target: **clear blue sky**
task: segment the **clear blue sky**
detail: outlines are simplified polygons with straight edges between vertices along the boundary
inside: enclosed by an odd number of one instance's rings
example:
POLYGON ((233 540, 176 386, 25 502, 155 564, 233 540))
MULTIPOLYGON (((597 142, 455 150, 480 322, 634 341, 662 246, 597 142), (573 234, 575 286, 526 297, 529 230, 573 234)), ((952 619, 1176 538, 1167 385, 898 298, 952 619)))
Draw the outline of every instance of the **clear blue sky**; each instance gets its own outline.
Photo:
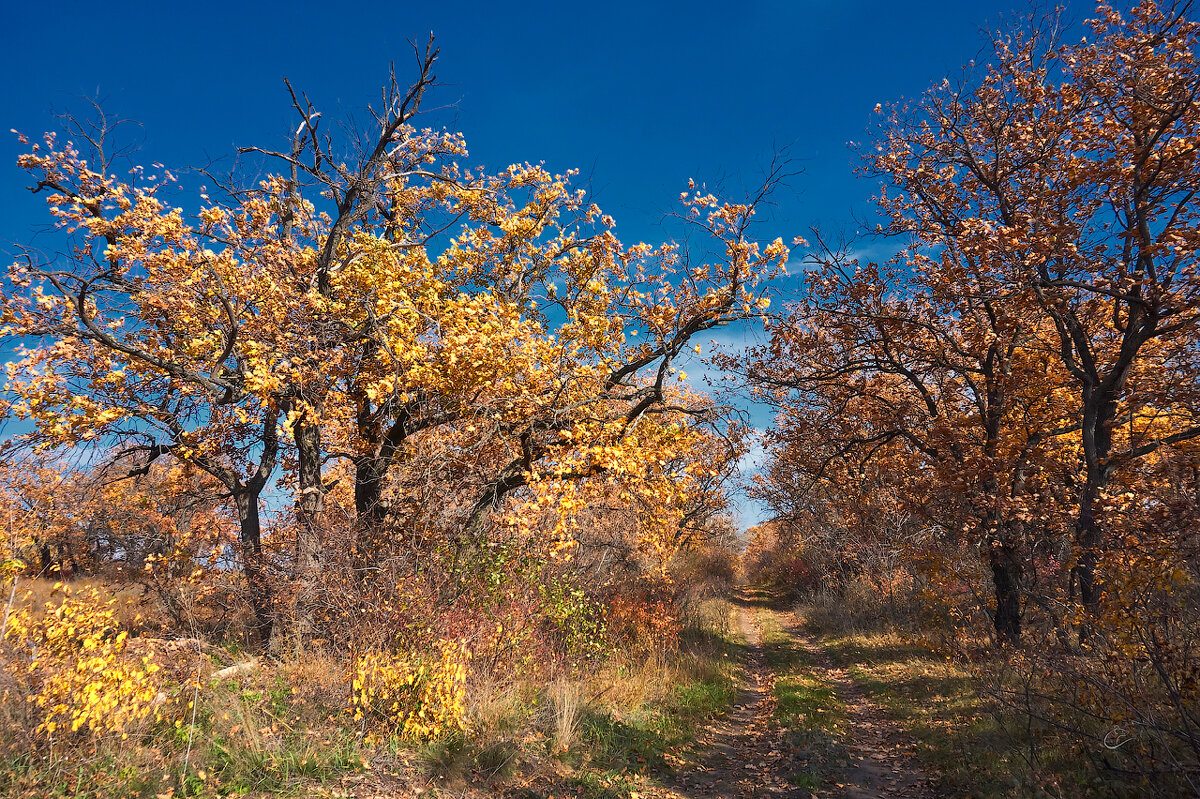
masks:
POLYGON ((12 164, 19 148, 7 128, 35 135, 55 124, 51 115, 81 95, 99 96, 107 110, 144 123, 145 159, 179 167, 230 153, 236 145, 278 145, 294 123, 281 79, 286 75, 330 116, 356 111, 375 99, 393 58, 401 75, 411 74, 408 41, 435 32, 443 52, 438 73, 444 84, 429 103, 455 106, 436 118, 465 132, 474 162, 498 168, 516 161, 545 161, 551 169, 579 168, 592 175, 600 200, 628 239, 654 235, 647 229, 690 178, 749 180, 773 148, 789 144, 806 171, 777 213, 780 230, 802 233, 813 224, 839 228, 872 190, 852 177, 847 141, 864 139, 874 104, 916 94, 978 53, 980 28, 1023 6, 1020 0, 981 2, 748 2, 736 10, 732 3, 591 3, 264 3, 62 2, 49 7, 4 0, 0 63, 0 113, 4 114, 0 170, 0 241, 22 240, 43 216, 12 164))
MULTIPOLYGON (((596 201, 617 219, 617 232, 628 242, 660 236, 655 224, 689 179, 749 186, 774 149, 788 146, 803 172, 779 201, 763 235, 807 235, 809 226, 853 233, 853 211, 866 212, 873 186, 852 174, 855 159, 846 143, 865 140, 875 104, 914 96, 979 54, 981 31, 1026 8, 1021 0, 970 2, 782 2, 602 3, 395 2, 281 3, 60 2, 48 8, 31 2, 0 0, 0 114, 0 249, 26 239, 47 217, 13 162, 21 149, 9 127, 34 136, 55 126, 54 112, 76 107, 79 95, 99 97, 105 110, 144 124, 142 162, 182 167, 229 155, 240 145, 280 146, 295 123, 282 80, 285 75, 333 121, 376 100, 392 59, 402 77, 413 74, 409 41, 435 33, 442 53, 437 72, 443 84, 426 105, 447 107, 429 118, 465 133, 473 164, 498 169, 517 161, 543 161, 555 172, 578 167, 591 179, 596 201)), ((1071 10, 1085 16, 1091 5, 1071 10)))

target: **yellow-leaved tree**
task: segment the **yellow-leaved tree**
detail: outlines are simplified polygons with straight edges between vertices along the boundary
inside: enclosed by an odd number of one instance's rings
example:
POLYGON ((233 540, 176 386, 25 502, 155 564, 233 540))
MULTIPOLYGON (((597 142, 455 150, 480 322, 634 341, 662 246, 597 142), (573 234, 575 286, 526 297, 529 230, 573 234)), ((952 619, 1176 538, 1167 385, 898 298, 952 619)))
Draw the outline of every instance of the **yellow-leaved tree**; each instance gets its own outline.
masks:
POLYGON ((713 246, 623 245, 613 234, 614 223, 564 176, 524 163, 492 173, 460 166, 468 151, 458 134, 414 125, 438 55, 431 42, 420 54, 419 78, 407 89, 391 79, 368 143, 338 142, 319 134, 320 112, 293 92, 297 124, 287 150, 242 149, 281 171, 246 184, 214 177, 189 212, 164 200, 174 175, 115 177, 107 126, 76 127, 65 141, 50 134, 20 159, 68 244, 58 260, 28 250, 8 272, 0 315, 5 332, 30 342, 8 374, 15 414, 35 424, 27 439, 45 449, 89 445, 134 461, 129 473, 144 472, 159 457, 185 461, 219 481, 238 517, 240 558, 261 645, 270 639, 282 604, 272 591, 272 569, 296 580, 294 608, 299 632, 308 635, 317 602, 317 575, 330 552, 347 556, 361 576, 436 509, 440 536, 483 536, 505 503, 569 496, 568 483, 600 477, 643 494, 658 485, 663 523, 678 530, 694 507, 680 492, 712 492, 702 479, 663 480, 661 467, 694 448, 701 430, 725 425, 720 407, 679 387, 674 365, 701 332, 762 313, 765 282, 783 269, 789 251, 781 240, 761 244, 750 235, 756 208, 785 171, 775 163, 759 195, 733 204, 693 186, 682 195, 678 220, 713 246), (260 506, 274 485, 296 497, 288 544, 265 546, 260 506), (433 469, 453 487, 437 509, 404 496, 418 469, 433 469), (333 483, 353 482, 353 517, 339 525, 326 518, 326 497, 333 483))

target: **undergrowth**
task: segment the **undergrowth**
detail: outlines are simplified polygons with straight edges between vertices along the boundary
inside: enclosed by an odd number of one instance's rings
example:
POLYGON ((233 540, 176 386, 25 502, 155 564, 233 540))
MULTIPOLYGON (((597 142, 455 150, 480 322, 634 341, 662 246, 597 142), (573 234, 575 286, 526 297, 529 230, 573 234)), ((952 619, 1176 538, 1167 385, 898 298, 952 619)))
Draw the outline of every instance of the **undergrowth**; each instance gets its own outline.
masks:
MULTIPOLYGON (((703 721, 726 710, 735 697, 742 644, 729 629, 730 604, 723 600, 707 600, 694 608, 673 646, 609 651, 608 656, 549 674, 534 672, 510 678, 475 671, 464 687, 462 725, 422 739, 408 734, 404 725, 376 724, 353 703, 355 674, 340 658, 323 651, 298 652, 273 661, 241 661, 247 668, 218 680, 212 675, 240 656, 217 648, 166 658, 177 676, 183 675, 169 699, 180 712, 119 733, 39 751, 5 732, 0 767, 0 795, 14 797, 182 797, 352 795, 379 793, 489 793, 523 787, 530 797, 571 789, 585 797, 626 797, 666 780, 703 721)), ((10 691, 0 704, 6 718, 28 715, 28 703, 10 691)))

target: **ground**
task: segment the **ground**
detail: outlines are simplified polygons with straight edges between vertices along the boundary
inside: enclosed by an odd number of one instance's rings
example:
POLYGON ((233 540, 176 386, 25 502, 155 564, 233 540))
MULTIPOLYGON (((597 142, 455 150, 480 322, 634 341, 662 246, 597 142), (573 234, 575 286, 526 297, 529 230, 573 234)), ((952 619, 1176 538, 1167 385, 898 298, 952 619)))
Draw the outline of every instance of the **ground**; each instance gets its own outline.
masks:
POLYGON ((688 756, 669 779, 669 786, 646 794, 673 799, 705 799, 753 797, 821 797, 923 799, 939 795, 931 779, 917 762, 915 741, 859 686, 846 668, 838 666, 792 611, 775 608, 760 591, 742 590, 734 597, 737 625, 746 642, 743 660, 743 681, 731 711, 706 725, 688 756))

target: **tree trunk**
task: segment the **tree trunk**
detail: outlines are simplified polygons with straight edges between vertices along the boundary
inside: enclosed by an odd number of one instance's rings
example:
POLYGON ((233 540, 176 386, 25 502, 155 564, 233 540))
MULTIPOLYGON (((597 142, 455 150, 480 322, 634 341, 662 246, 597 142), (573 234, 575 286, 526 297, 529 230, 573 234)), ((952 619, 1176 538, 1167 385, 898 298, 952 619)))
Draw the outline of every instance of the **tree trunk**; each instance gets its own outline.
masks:
POLYGON ((274 625, 273 599, 261 546, 261 529, 258 502, 258 492, 244 490, 236 493, 234 497, 239 519, 239 540, 242 552, 243 571, 247 581, 251 607, 255 617, 254 631, 256 643, 260 649, 265 649, 269 644, 274 625))
POLYGON ((387 458, 367 456, 356 460, 355 501, 356 512, 359 523, 367 527, 379 527, 383 522, 388 512, 382 498, 386 479, 386 474, 391 460, 387 458))
POLYGON ((356 541, 352 556, 355 569, 360 571, 376 566, 384 546, 383 528, 387 520, 388 508, 383 499, 387 473, 392 458, 377 456, 363 456, 355 461, 355 503, 357 526, 356 541))
POLYGON ((993 624, 997 639, 1001 644, 1016 645, 1020 642, 1021 628, 1021 600, 1020 591, 1023 569, 1010 546, 1001 544, 992 546, 990 553, 990 560, 996 603, 996 607, 993 617, 993 624))
MULTIPOLYGON (((1099 392, 1085 389, 1082 441, 1086 472, 1084 484, 1081 491, 1076 526, 1076 547, 1078 552, 1076 572, 1081 602, 1088 616, 1094 616, 1098 611, 1102 588, 1096 577, 1096 571, 1104 540, 1103 528, 1096 516, 1096 506, 1107 487, 1111 471, 1108 461, 1112 446, 1112 425, 1116 409, 1115 399, 1099 392)), ((1090 632, 1085 624, 1079 635, 1085 641, 1090 632)))
POLYGON ((318 582, 323 560, 323 528, 324 488, 321 471, 322 458, 320 425, 312 423, 305 414, 295 422, 293 430, 298 452, 298 479, 296 565, 299 587, 295 610, 296 633, 302 643, 312 637, 314 620, 319 591, 318 582))

